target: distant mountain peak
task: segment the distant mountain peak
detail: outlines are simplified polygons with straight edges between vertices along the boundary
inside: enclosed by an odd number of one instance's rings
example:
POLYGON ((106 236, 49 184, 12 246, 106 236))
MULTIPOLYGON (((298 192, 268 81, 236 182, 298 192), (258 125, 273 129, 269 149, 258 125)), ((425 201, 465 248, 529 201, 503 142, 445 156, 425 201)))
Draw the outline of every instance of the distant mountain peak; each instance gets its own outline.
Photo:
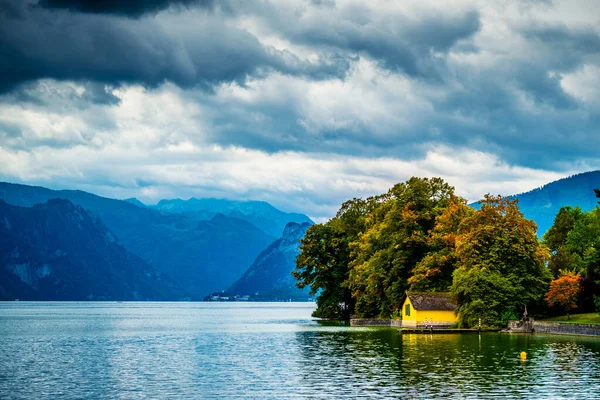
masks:
POLYGON ((134 197, 130 198, 129 198, 122 200, 124 201, 131 204, 135 205, 139 207, 145 208, 147 207, 146 204, 145 204, 138 199, 134 197))
POLYGON ((289 222, 285 227, 283 233, 282 238, 287 241, 298 241, 304 236, 305 232, 311 225, 310 223, 306 222, 300 224, 295 222, 289 222))
POLYGON ((287 223, 291 222, 302 223, 306 222, 313 223, 306 215, 294 213, 287 213, 279 210, 267 202, 256 200, 238 200, 211 198, 195 198, 193 197, 187 200, 175 199, 159 201, 153 208, 166 212, 182 214, 192 219, 199 220, 211 220, 216 215, 220 213, 228 217, 232 217, 247 221, 273 237, 280 237, 287 223))

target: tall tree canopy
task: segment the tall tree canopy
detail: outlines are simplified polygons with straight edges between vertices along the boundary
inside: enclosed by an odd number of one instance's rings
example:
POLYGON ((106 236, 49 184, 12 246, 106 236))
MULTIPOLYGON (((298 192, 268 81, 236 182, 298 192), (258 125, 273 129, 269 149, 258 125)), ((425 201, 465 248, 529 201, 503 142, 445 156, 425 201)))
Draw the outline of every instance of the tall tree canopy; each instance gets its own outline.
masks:
POLYGON ((457 301, 459 319, 463 325, 474 326, 480 318, 485 325, 498 326, 502 324, 505 315, 514 315, 516 310, 530 304, 539 303, 547 289, 551 276, 545 266, 548 255, 547 249, 539 243, 536 234, 537 229, 534 222, 526 219, 518 209, 517 201, 488 195, 480 202, 481 208, 461 222, 456 240, 456 254, 459 259, 459 266, 454 272, 452 291, 457 301))
POLYGON ((352 246, 354 256, 349 280, 347 284, 356 300, 356 314, 363 317, 386 317, 399 312, 404 294, 409 287, 408 281, 417 265, 432 249, 433 242, 430 235, 435 226, 436 218, 444 213, 452 202, 458 202, 453 188, 440 178, 413 178, 404 183, 397 184, 383 197, 379 205, 366 220, 366 229, 352 246))
POLYGON ((312 296, 318 293, 317 302, 317 309, 313 315, 317 317, 335 319, 348 319, 354 311, 354 301, 350 291, 344 284, 348 278, 351 261, 350 245, 364 229, 366 217, 375 206, 378 200, 375 196, 366 200, 356 199, 350 200, 344 203, 334 218, 324 224, 316 224, 310 227, 301 241, 300 252, 296 260, 296 268, 292 275, 298 280, 297 285, 300 289, 310 285, 312 296))
POLYGON ((435 225, 427 237, 429 251, 416 265, 408 282, 412 291, 423 292, 435 292, 440 291, 447 292, 451 286, 453 277, 453 272, 457 265, 459 260, 456 254, 456 239, 459 226, 463 219, 473 214, 474 210, 466 204, 465 200, 459 197, 451 196, 443 212, 436 218, 435 225))

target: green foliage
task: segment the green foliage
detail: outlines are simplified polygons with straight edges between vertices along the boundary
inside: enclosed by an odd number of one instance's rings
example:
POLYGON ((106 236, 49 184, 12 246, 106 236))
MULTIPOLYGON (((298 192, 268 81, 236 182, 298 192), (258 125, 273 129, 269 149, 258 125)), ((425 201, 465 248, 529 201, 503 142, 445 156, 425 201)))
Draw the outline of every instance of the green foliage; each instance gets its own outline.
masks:
POLYGON ((353 312, 355 301, 345 283, 348 277, 351 260, 350 251, 350 242, 356 239, 364 229, 366 216, 373 208, 377 202, 377 198, 370 198, 366 200, 355 199, 345 202, 337 213, 336 217, 324 224, 317 224, 308 229, 304 237, 301 241, 300 253, 296 259, 296 268, 293 273, 299 288, 310 286, 312 296, 318 293, 317 302, 317 310, 312 314, 316 317, 332 319, 348 319, 353 312))
POLYGON ((551 276, 545 265, 548 252, 537 240, 535 223, 524 218, 515 201, 487 195, 481 202, 481 209, 462 221, 457 239, 456 252, 459 259, 459 266, 455 271, 451 290, 457 302, 457 313, 462 324, 466 326, 473 326, 480 317, 484 324, 490 326, 501 326, 503 313, 509 310, 521 308, 530 303, 537 302, 546 292, 551 276))
POLYGON ((579 314, 575 314, 567 316, 568 315, 553 317, 544 320, 546 321, 552 321, 564 323, 581 324, 600 324, 600 316, 596 313, 581 313, 579 314))
POLYGON ((520 318, 519 317, 514 309, 510 308, 509 308, 502 313, 501 318, 501 322, 503 326, 507 326, 506 325, 509 320, 517 320, 520 318))
POLYGON ((317 224, 308 229, 304 237, 301 241, 300 253, 296 259, 296 268, 292 275, 298 280, 297 285, 301 289, 307 286, 311 288, 311 295, 319 294, 317 298, 318 307, 314 314, 315 317, 335 319, 347 318, 349 313, 348 304, 350 297, 349 292, 340 285, 346 279, 349 250, 348 244, 343 232, 335 228, 330 222, 326 224, 317 224))
POLYGON ((456 238, 459 226, 463 219, 473 214, 474 210, 466 204, 464 200, 453 195, 449 200, 448 206, 444 210, 436 219, 435 225, 428 236, 429 252, 418 262, 413 271, 413 275, 408 280, 412 291, 431 292, 441 291, 447 292, 452 283, 452 274, 458 262, 458 258, 455 252, 456 238))
POLYGON ((454 189, 439 178, 411 178, 408 182, 395 185, 385 196, 381 196, 379 204, 366 219, 366 229, 352 245, 353 259, 349 279, 347 284, 356 300, 356 313, 362 317, 388 317, 401 306, 401 300, 409 286, 408 280, 412 275, 415 268, 432 249, 430 234, 435 226, 436 218, 442 214, 454 197, 454 189))
POLYGON ((566 244, 568 234, 573 228, 575 224, 575 221, 579 220, 583 214, 581 208, 577 207, 574 208, 567 206, 561 208, 554 219, 554 223, 550 228, 543 236, 544 241, 552 251, 556 251, 566 244))
POLYGON ((591 311, 595 310, 594 298, 600 290, 600 207, 588 212, 582 212, 580 208, 563 207, 556 216, 554 224, 544 236, 544 240, 553 252, 548 265, 555 277, 560 277, 561 271, 579 274, 583 277, 582 286, 583 290, 579 298, 579 309, 586 311, 591 311))

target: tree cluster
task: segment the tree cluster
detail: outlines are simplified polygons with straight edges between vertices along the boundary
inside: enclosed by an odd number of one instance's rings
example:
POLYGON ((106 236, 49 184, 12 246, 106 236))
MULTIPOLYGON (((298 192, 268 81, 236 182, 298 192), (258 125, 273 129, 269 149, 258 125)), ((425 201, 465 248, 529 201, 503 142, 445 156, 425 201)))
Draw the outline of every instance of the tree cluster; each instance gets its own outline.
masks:
POLYGON ((543 236, 544 243, 549 247, 551 254, 548 266, 554 277, 555 281, 564 281, 565 276, 576 275, 582 279, 575 296, 571 296, 571 302, 569 306, 564 303, 551 303, 562 311, 567 311, 577 306, 581 312, 589 312, 595 310, 600 311, 600 206, 588 212, 584 212, 578 207, 562 207, 556 216, 553 225, 543 236))
POLYGON ((386 193, 366 199, 354 199, 344 203, 335 217, 324 224, 313 225, 301 242, 301 252, 297 259, 294 274, 300 287, 310 286, 312 294, 318 294, 316 316, 326 318, 348 318, 352 315, 367 318, 400 316, 403 296, 408 291, 446 292, 451 291, 457 303, 457 314, 462 326, 474 326, 479 319, 487 326, 500 326, 508 318, 512 318, 526 306, 542 303, 552 277, 546 265, 550 252, 537 238, 535 223, 524 218, 515 201, 499 197, 487 196, 481 201, 479 209, 475 210, 454 193, 454 188, 439 178, 412 178, 406 182, 397 184, 386 193))

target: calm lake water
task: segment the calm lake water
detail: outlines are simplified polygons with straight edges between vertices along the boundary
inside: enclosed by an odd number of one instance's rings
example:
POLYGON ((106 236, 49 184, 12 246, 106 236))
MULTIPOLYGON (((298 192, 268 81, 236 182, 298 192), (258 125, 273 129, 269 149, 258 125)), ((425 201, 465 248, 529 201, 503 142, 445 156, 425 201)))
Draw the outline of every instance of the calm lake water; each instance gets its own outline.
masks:
POLYGON ((377 398, 556 398, 597 399, 600 395, 600 339, 535 335, 474 334, 453 335, 400 335, 393 329, 354 328, 322 325, 310 317, 315 304, 303 303, 39 303, 12 302, 0 304, 0 399, 45 399, 238 398, 280 399, 285 398, 355 398, 365 396, 377 398), (518 357, 522 350, 530 355, 524 363, 518 357))

